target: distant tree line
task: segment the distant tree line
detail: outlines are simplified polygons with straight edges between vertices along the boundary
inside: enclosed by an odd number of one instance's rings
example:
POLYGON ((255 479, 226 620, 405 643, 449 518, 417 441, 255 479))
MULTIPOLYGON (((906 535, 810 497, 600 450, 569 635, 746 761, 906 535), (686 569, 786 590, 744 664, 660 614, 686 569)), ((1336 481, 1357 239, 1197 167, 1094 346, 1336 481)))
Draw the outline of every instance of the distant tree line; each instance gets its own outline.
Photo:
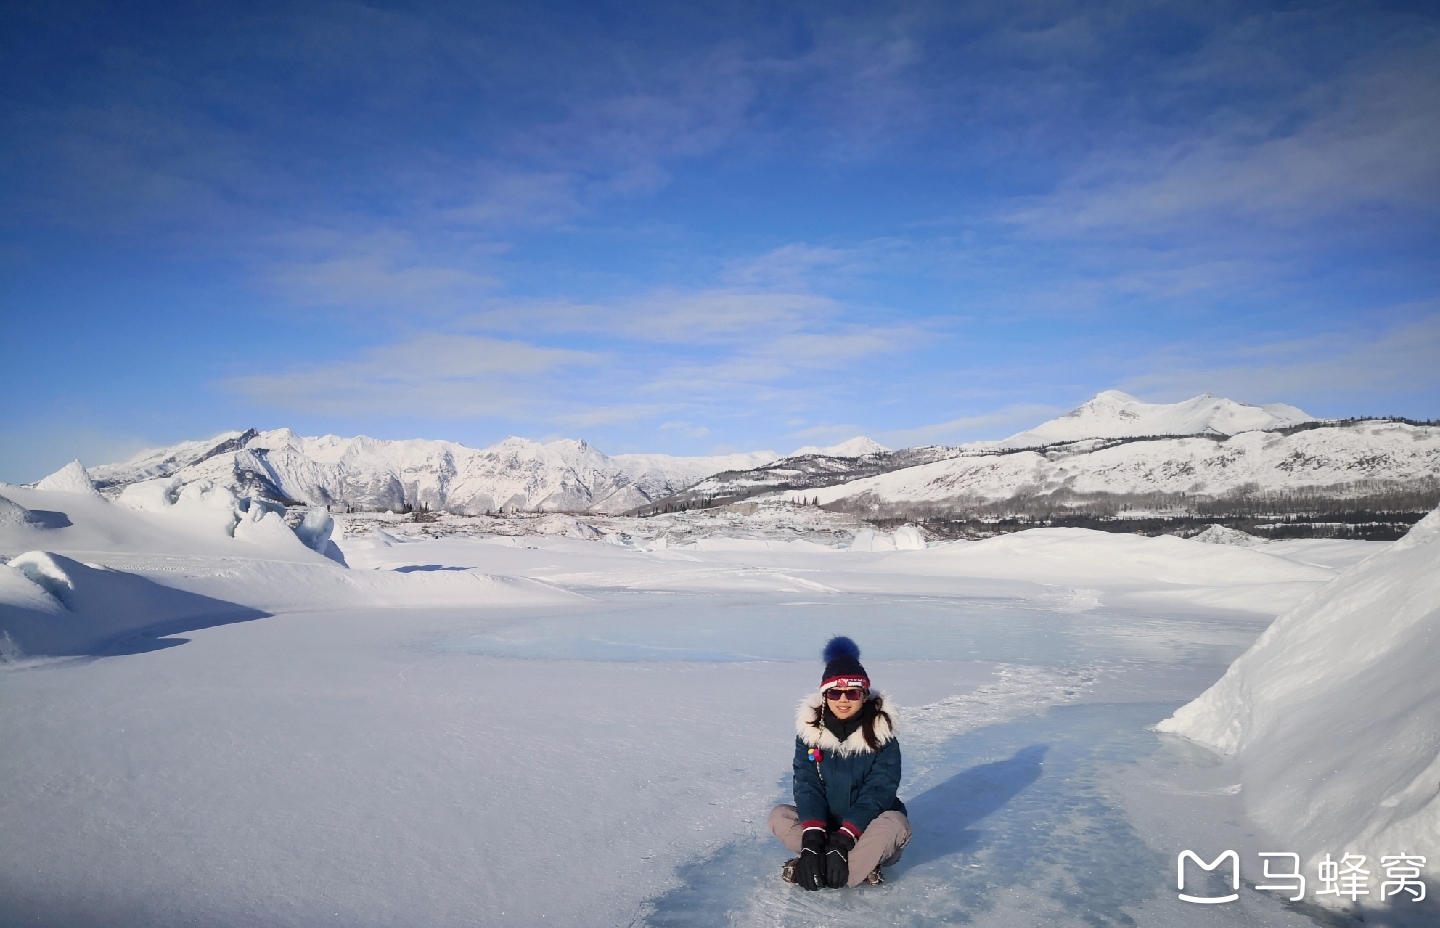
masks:
POLYGON ((1440 477, 1413 481, 1360 481, 1342 485, 1263 491, 1250 485, 1216 497, 1183 493, 1085 494, 1063 489, 1050 494, 1022 493, 1000 501, 965 496, 931 503, 886 502, 868 494, 823 505, 822 509, 852 514, 887 529, 909 522, 918 522, 937 535, 948 537, 985 537, 1039 526, 1070 527, 1149 534, 1190 534, 1213 523, 1269 538, 1331 537, 1391 541, 1440 504, 1440 477))

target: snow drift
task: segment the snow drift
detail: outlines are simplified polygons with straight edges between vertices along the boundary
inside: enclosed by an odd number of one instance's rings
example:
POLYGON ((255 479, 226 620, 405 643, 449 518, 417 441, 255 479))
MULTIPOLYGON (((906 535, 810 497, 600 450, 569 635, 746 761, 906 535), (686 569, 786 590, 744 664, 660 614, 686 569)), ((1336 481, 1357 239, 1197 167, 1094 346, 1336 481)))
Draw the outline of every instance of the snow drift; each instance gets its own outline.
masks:
POLYGON ((237 604, 167 587, 130 573, 82 563, 56 553, 31 550, 0 566, 0 649, 7 660, 26 655, 70 655, 95 653, 144 629, 159 633, 261 617, 265 613, 237 604))
POLYGON ((1313 865, 1326 854, 1362 853, 1377 863, 1381 855, 1434 853, 1440 841, 1440 677, 1434 670, 1440 663, 1440 510, 1435 510, 1388 549, 1352 567, 1281 615, 1215 685, 1157 727, 1237 756, 1247 805, 1255 817, 1313 865))
POLYGON ((496 577, 473 569, 425 572, 349 571, 331 536, 336 525, 324 509, 311 509, 293 532, 280 513, 255 499, 236 499, 231 489, 200 480, 175 491, 169 481, 161 479, 131 487, 116 505, 92 493, 5 487, 20 503, 1 496, 0 515, 0 663, 27 657, 101 654, 141 634, 149 638, 267 616, 281 610, 382 607, 417 608, 553 604, 570 602, 574 595, 526 578, 496 577), (62 528, 48 528, 33 522, 38 512, 61 517, 62 528), (64 504, 65 514, 48 510, 64 504))
POLYGON ((35 525, 38 521, 29 510, 6 497, 0 495, 0 526, 28 526, 35 525))

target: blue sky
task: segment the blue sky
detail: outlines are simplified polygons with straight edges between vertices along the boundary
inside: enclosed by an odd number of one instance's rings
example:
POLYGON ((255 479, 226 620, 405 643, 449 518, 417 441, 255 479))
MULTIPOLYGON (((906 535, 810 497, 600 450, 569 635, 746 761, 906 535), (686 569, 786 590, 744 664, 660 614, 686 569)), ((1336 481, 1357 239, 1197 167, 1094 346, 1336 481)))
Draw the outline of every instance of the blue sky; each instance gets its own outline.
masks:
POLYGON ((1004 437, 1114 387, 1160 402, 1209 392, 1248 402, 1290 402, 1318 415, 1440 415, 1440 16, 1429 3, 942 3, 106 4, 7 4, 0 27, 0 322, 0 480, 32 480, 74 457, 101 464, 148 446, 248 427, 490 443, 509 435, 585 438, 606 452, 789 449, 865 434, 894 446, 1004 437))

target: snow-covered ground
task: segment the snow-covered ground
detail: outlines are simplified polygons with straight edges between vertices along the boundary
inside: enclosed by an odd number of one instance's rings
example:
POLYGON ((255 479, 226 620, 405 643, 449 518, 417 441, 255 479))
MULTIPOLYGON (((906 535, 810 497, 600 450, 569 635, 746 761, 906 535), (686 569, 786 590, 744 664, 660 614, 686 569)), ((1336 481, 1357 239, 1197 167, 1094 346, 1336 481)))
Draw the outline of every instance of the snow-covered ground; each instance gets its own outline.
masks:
POLYGON ((50 490, 0 487, 0 628, 7 634, 0 683, 0 925, 390 925, 875 924, 1310 925, 1309 912, 1247 885, 1234 905, 1194 906, 1175 899, 1175 855, 1263 843, 1265 829, 1244 816, 1233 761, 1149 728, 1214 683, 1280 614, 1386 544, 1313 541, 1244 546, 1058 529, 924 547, 918 534, 856 536, 857 523, 801 507, 609 522, 587 518, 543 527, 521 520, 427 522, 343 517, 328 535, 347 567, 296 538, 277 514, 218 490, 106 502, 77 482, 50 490), (787 798, 793 705, 819 681, 818 647, 834 632, 859 640, 872 678, 900 704, 905 782, 917 836, 883 888, 807 895, 777 880, 784 851, 763 831, 768 808, 787 798))

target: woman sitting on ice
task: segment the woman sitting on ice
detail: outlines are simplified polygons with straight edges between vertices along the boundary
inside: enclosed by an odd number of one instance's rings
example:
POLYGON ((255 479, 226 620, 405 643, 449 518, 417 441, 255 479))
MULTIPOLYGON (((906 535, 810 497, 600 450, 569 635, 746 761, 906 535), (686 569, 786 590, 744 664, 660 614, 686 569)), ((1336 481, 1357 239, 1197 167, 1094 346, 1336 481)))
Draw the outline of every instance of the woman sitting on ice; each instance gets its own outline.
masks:
POLYGON ((826 665, 819 691, 802 701, 797 717, 797 736, 793 767, 794 805, 778 805, 769 817, 770 829, 798 858, 785 862, 783 877, 807 890, 883 882, 881 867, 896 864, 911 834, 904 804, 896 796, 901 777, 901 759, 891 707, 882 694, 870 692, 870 681, 859 659, 859 647, 848 637, 834 637, 822 652, 826 665))

